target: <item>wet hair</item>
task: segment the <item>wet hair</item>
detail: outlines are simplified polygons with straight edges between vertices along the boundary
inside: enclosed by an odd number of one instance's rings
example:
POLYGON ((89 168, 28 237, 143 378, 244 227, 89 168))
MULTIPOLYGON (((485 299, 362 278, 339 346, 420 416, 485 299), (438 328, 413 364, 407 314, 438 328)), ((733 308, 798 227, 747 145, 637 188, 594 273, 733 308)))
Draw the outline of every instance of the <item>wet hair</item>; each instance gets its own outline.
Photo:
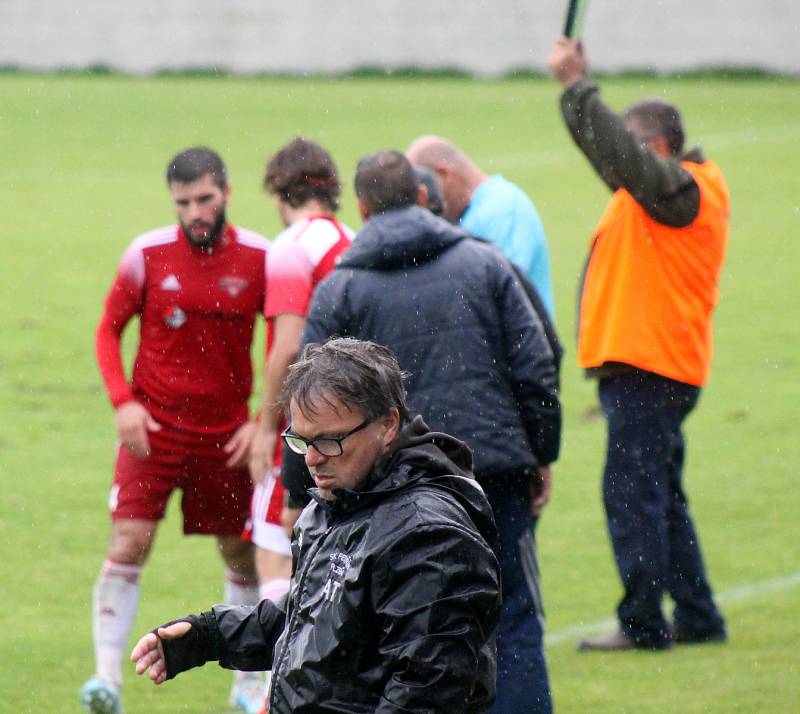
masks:
POLYGON ((648 98, 634 104, 626 110, 624 116, 625 120, 633 119, 638 123, 647 138, 656 137, 664 137, 673 156, 678 156, 682 151, 685 139, 680 113, 674 105, 660 98, 648 98))
POLYGON ((393 209, 415 204, 418 196, 418 181, 411 164, 403 154, 394 150, 387 150, 374 153, 361 159, 357 166, 355 178, 355 191, 358 197, 364 204, 370 215, 378 214, 393 209))
POLYGON ((351 338, 334 338, 324 343, 311 343, 305 347, 299 359, 290 367, 284 386, 281 402, 286 409, 293 399, 305 414, 317 414, 315 404, 321 401, 331 404, 330 398, 334 398, 349 408, 362 414, 365 420, 373 420, 389 414, 392 409, 398 409, 402 423, 407 421, 409 417, 403 380, 407 375, 402 372, 394 354, 387 348, 370 341, 362 341, 351 338))
POLYGON ((217 153, 205 147, 191 147, 178 154, 170 160, 166 172, 166 178, 167 184, 178 183, 186 184, 194 182, 209 174, 218 188, 224 188, 228 185, 227 171, 223 161, 217 153))
POLYGON ((279 197, 291 207, 298 208, 312 200, 317 200, 334 212, 339 208, 338 198, 341 192, 341 186, 335 162, 329 153, 318 143, 301 137, 296 137, 277 152, 268 160, 263 185, 265 190, 279 197))
POLYGON ((424 185, 427 190, 427 208, 435 215, 442 215, 444 208, 444 201, 440 183, 434 171, 422 165, 415 165, 414 172, 419 184, 424 185))

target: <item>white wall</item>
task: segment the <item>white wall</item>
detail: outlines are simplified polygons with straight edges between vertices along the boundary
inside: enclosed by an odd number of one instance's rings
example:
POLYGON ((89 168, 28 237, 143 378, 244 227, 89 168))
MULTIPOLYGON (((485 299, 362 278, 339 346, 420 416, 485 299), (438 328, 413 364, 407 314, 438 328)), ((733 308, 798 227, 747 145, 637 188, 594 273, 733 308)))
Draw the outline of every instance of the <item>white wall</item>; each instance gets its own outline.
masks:
MULTIPOLYGON (((562 26, 566 0, 359 0, 297 0, 281 3, 263 0, 0 0, 0 65, 37 69, 83 68, 97 63, 127 72, 146 73, 162 69, 215 68, 236 72, 340 72, 367 65, 388 68, 413 65, 426 68, 456 67, 481 75, 497 75, 518 67, 543 69, 551 42, 562 26)), ((786 0, 589 0, 585 36, 595 69, 654 68, 664 72, 706 66, 754 66, 800 75, 800 3, 786 0)))

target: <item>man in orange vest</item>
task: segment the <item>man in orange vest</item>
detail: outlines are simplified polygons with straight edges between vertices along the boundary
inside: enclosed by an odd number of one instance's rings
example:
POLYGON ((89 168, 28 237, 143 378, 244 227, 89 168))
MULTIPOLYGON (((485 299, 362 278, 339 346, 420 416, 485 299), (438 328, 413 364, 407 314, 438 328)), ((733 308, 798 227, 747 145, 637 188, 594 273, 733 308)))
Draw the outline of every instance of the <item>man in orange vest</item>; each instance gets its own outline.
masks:
POLYGON ((579 318, 578 361, 598 382, 600 402, 609 428, 603 486, 604 504, 615 557, 625 593, 618 607, 619 628, 612 633, 580 642, 580 650, 667 649, 674 642, 721 642, 727 637, 723 618, 715 604, 681 482, 684 448, 681 424, 693 408, 709 372, 712 349, 711 315, 718 298, 718 281, 727 242, 729 199, 725 180, 715 163, 705 160, 698 149, 683 153, 684 134, 678 109, 660 98, 637 102, 619 117, 602 102, 597 85, 587 77, 588 63, 581 44, 561 36, 556 42, 549 59, 550 70, 564 88, 560 106, 572 138, 614 194, 593 235, 583 276, 579 318), (660 604, 666 591, 675 602, 673 623, 666 622, 660 604))

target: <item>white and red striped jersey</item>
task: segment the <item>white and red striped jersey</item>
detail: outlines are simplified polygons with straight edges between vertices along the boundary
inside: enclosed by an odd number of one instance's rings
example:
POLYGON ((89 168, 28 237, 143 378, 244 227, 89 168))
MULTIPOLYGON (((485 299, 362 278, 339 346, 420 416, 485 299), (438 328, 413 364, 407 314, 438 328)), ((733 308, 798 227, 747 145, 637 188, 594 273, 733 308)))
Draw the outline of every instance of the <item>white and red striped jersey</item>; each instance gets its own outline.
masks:
POLYGON ((289 313, 306 317, 313 292, 317 284, 329 274, 344 251, 349 248, 353 237, 353 231, 337 221, 333 215, 319 214, 298 220, 277 236, 271 247, 267 267, 267 278, 268 290, 263 314, 268 319, 284 313, 289 313))
POLYGON ((247 403, 252 389, 252 367, 250 355, 255 317, 263 310, 266 294, 266 267, 269 244, 260 234, 228 226, 210 248, 193 246, 177 225, 151 231, 135 239, 123 256, 115 280, 105 301, 105 309, 97 330, 96 351, 100 369, 114 407, 136 398, 150 411, 156 421, 191 433, 210 434, 230 432, 249 417, 247 403), (140 318, 140 338, 131 383, 126 381, 120 351, 120 336, 126 324, 137 313, 140 318))

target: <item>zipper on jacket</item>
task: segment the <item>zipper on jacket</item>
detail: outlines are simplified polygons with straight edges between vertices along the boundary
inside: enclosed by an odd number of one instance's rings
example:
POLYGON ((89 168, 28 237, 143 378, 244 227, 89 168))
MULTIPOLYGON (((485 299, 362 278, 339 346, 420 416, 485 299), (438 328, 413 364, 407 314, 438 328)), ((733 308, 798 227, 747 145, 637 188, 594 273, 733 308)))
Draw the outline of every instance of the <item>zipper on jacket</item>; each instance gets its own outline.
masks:
POLYGON ((270 707, 268 711, 274 711, 275 681, 274 676, 279 670, 288 653, 289 645, 292 634, 292 631, 296 624, 296 620, 299 609, 299 599, 302 594, 304 584, 313 563, 313 559, 321 548, 327 535, 331 532, 334 524, 330 524, 324 532, 319 537, 313 548, 307 557, 308 561, 297 583, 298 604, 295 608, 291 618, 286 625, 286 636, 285 643, 282 649, 278 654, 278 659, 273 661, 273 667, 271 671, 273 676, 270 683, 269 702, 270 707))

